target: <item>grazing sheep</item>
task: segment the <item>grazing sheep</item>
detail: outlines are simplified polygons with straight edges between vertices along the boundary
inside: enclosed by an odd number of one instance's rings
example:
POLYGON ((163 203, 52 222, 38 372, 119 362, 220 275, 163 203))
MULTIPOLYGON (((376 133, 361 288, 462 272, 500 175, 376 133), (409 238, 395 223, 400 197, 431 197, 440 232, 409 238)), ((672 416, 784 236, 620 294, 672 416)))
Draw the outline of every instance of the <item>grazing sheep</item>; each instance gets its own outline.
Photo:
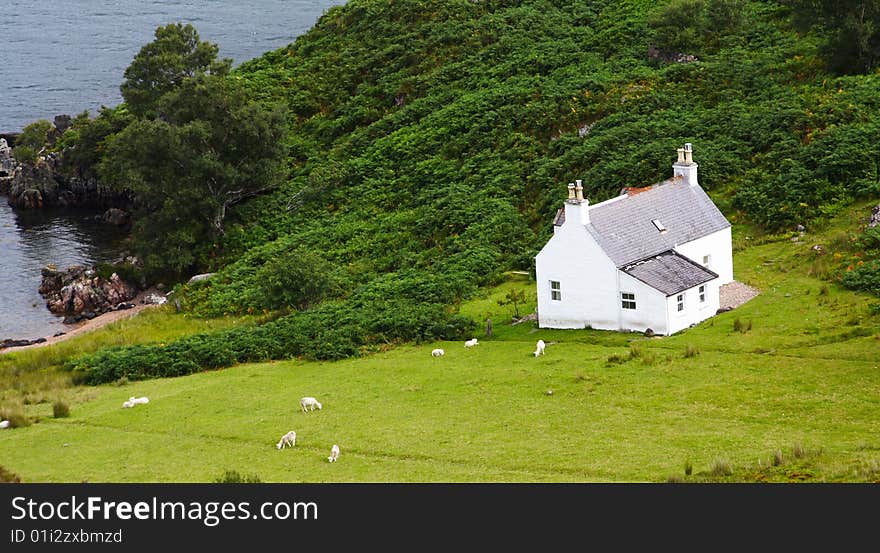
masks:
POLYGON ((329 458, 328 456, 328 461, 331 462, 335 462, 338 458, 340 451, 339 446, 335 444, 334 444, 331 449, 331 454, 329 458))
POLYGON ((304 397, 300 400, 300 404, 303 412, 306 412, 310 410, 313 411, 316 406, 320 411, 322 408, 322 404, 313 397, 304 397))
POLYGON ((2 420, 4 421, 0 421, 0 429, 4 429, 9 427, 10 425, 10 421, 8 420, 2 420))
POLYGON ((296 432, 291 430, 282 436, 278 443, 276 444, 276 448, 280 450, 285 447, 291 447, 295 446, 296 438, 296 432))
POLYGON ((439 357, 444 355, 445 351, 441 348, 437 348, 437 349, 432 350, 431 355, 434 357, 439 357))
POLYGON ((130 400, 126 400, 122 405, 123 408, 130 408, 134 407, 135 404, 130 400))
POLYGON ((478 340, 475 338, 470 339, 472 340, 465 341, 464 345, 467 349, 468 348, 472 347, 478 344, 478 340))
POLYGON ((545 347, 546 345, 544 341, 542 340, 538 340, 534 354, 535 357, 537 357, 544 354, 545 347))
POLYGON ((149 401, 148 397, 144 397, 136 398, 132 396, 128 399, 133 404, 144 404, 149 403, 149 401))

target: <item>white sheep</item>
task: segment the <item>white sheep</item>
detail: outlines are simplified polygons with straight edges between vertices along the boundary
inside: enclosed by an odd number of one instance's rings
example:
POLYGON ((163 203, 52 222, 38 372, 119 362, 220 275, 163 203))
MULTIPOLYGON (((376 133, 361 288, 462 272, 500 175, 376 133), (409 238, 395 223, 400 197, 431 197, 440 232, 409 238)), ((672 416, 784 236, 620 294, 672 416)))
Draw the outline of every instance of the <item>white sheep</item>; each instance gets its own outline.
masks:
POLYGON ((464 345, 467 349, 468 348, 472 347, 478 344, 478 340, 475 338, 470 339, 472 340, 465 341, 464 345))
POLYGON ((134 407, 135 404, 130 400, 126 400, 122 405, 123 408, 130 408, 134 407))
POLYGON ((10 421, 8 420, 2 420, 4 421, 0 421, 0 429, 2 429, 9 428, 10 425, 10 421))
POLYGON ((128 400, 133 404, 145 404, 149 403, 149 401, 148 397, 144 397, 136 398, 132 396, 128 400))
POLYGON ((542 340, 538 340, 534 354, 535 357, 539 357, 537 356, 542 355, 545 353, 545 349, 546 343, 542 340))
POLYGON ((331 453, 329 458, 328 456, 328 461, 331 462, 335 462, 338 458, 340 451, 339 446, 335 444, 334 444, 331 449, 331 453))
POLYGON ((320 411, 322 408, 322 404, 313 397, 304 397, 300 399, 300 404, 303 412, 306 412, 310 410, 313 411, 316 406, 320 411))
POLYGON ((437 349, 432 350, 431 355, 434 357, 439 357, 444 355, 445 351, 441 348, 437 348, 437 349))
POLYGON ((278 443, 276 444, 276 448, 280 450, 285 447, 291 447, 295 446, 296 438, 296 432, 292 430, 282 436, 278 443))

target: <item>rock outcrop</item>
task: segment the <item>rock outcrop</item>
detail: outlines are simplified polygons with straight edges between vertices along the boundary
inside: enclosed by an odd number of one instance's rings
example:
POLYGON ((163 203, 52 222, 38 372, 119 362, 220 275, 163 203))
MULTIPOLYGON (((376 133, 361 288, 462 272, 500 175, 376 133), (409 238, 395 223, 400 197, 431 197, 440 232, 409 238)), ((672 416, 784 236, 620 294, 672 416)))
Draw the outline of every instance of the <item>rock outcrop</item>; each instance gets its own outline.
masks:
POLYGON ((126 309, 132 304, 128 303, 137 295, 137 287, 122 280, 115 272, 108 278, 101 277, 94 269, 76 265, 60 271, 51 265, 42 269, 42 281, 38 291, 46 300, 46 306, 52 313, 65 316, 65 323, 72 323, 84 319, 90 319, 102 313, 118 309, 126 309))
MULTIPOLYGON (((128 208, 133 204, 130 195, 126 193, 121 193, 102 185, 90 170, 88 175, 64 162, 64 152, 49 152, 41 151, 34 162, 20 162, 14 159, 10 145, 6 139, 0 136, 0 193, 8 196, 7 202, 11 206, 22 209, 37 209, 48 207, 86 206, 106 209, 111 208, 128 208)), ((71 125, 71 117, 59 114, 55 119, 54 125, 48 133, 49 146, 54 145, 63 134, 71 125)), ((114 222, 128 218, 127 212, 114 217, 114 222)))
POLYGON ((7 194, 12 180, 12 174, 16 166, 16 162, 12 156, 12 150, 5 138, 0 137, 0 194, 7 194))
POLYGON ((53 152, 39 155, 35 163, 16 163, 12 171, 7 193, 9 205, 22 209, 36 209, 48 207, 90 206, 107 208, 111 206, 126 205, 130 203, 124 194, 120 194, 105 187, 94 177, 88 177, 77 174, 71 174, 63 169, 62 155, 53 152))

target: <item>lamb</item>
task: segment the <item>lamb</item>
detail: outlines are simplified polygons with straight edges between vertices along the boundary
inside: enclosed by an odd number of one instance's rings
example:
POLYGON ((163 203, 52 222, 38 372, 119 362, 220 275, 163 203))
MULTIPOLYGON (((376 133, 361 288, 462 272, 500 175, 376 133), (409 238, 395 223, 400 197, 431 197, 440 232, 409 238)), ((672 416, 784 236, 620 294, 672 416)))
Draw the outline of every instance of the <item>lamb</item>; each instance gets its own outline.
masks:
POLYGON ((0 429, 2 429, 9 428, 11 423, 10 422, 9 420, 2 420, 4 421, 0 421, 0 429))
POLYGON ((437 348, 437 349, 432 350, 431 355, 434 357, 439 357, 444 355, 445 351, 441 348, 437 348))
POLYGON ((470 339, 472 340, 465 341, 464 345, 467 349, 468 348, 472 347, 478 344, 478 340, 475 338, 470 339))
POLYGON ((292 430, 282 436, 278 443, 276 444, 276 448, 280 450, 285 447, 291 447, 295 446, 296 438, 296 432, 292 430))
POLYGON ((310 410, 313 411, 316 406, 320 411, 322 408, 322 404, 313 397, 304 397, 300 399, 300 404, 303 412, 306 412, 310 410))
POLYGON ((335 444, 334 444, 331 449, 331 454, 329 458, 328 456, 328 461, 331 462, 335 462, 338 458, 340 451, 339 446, 335 444))
POLYGON ((546 352, 544 352, 546 344, 543 340, 538 340, 534 354, 535 357, 539 357, 537 356, 542 355, 546 352))

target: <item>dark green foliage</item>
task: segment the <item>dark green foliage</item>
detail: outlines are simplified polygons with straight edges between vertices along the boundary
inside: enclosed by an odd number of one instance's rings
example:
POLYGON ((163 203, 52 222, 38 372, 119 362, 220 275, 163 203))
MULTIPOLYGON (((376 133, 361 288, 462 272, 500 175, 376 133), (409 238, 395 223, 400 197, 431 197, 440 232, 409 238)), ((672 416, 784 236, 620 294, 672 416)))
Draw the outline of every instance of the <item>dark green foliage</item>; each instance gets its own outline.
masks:
POLYGON ((824 53, 832 70, 848 73, 868 73, 880 64, 880 0, 788 0, 784 3, 791 5, 794 23, 803 31, 813 30, 825 37, 824 53))
POLYGON ((138 117, 151 116, 164 111, 156 103, 165 94, 180 87, 185 79, 207 74, 226 75, 231 67, 231 60, 215 60, 220 48, 215 44, 201 41, 198 33, 191 24, 174 23, 158 27, 155 32, 155 40, 142 47, 124 74, 125 79, 120 88, 123 97, 130 111, 138 117))
POLYGON ((70 413, 70 406, 65 402, 60 400, 54 402, 52 407, 53 409, 53 418, 64 418, 69 417, 70 413))
POLYGON ((880 295, 880 260, 874 260, 844 273, 841 280, 842 284, 851 289, 867 291, 875 295, 880 295))
POLYGON ((66 131, 59 143, 64 152, 63 158, 66 165, 74 171, 85 176, 93 176, 96 172, 98 163, 104 154, 106 140, 123 129, 134 120, 124 103, 114 108, 103 107, 94 119, 89 118, 88 112, 84 112, 73 119, 71 128, 66 131))
POLYGON ((286 316, 259 326, 242 327, 184 338, 167 345, 141 345, 107 349, 67 362, 64 367, 79 374, 78 380, 86 384, 96 384, 112 382, 124 377, 131 381, 159 377, 181 376, 202 370, 226 367, 239 363, 298 357, 313 359, 335 360, 358 355, 362 347, 401 342, 460 339, 474 330, 475 324, 467 318, 452 314, 441 305, 389 299, 388 301, 364 302, 359 305, 327 302, 311 310, 286 316))
POLYGON ((263 106, 249 101, 244 89, 234 78, 203 75, 184 80, 178 87, 162 96, 156 103, 164 116, 160 119, 137 119, 107 141, 99 171, 102 181, 133 192, 138 201, 133 229, 135 248, 150 271, 183 274, 202 264, 198 252, 205 252, 224 231, 225 220, 230 208, 247 198, 266 192, 274 187, 280 175, 283 149, 282 140, 285 126, 283 109, 277 106, 263 106))
POLYGON ((13 151, 13 155, 16 160, 20 162, 27 162, 32 163, 36 161, 37 155, 41 149, 45 146, 48 140, 48 133, 53 128, 52 123, 46 120, 39 120, 26 126, 16 140, 16 145, 13 151))

